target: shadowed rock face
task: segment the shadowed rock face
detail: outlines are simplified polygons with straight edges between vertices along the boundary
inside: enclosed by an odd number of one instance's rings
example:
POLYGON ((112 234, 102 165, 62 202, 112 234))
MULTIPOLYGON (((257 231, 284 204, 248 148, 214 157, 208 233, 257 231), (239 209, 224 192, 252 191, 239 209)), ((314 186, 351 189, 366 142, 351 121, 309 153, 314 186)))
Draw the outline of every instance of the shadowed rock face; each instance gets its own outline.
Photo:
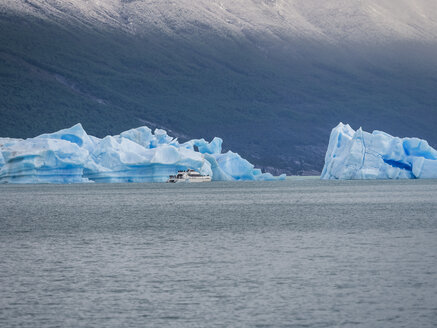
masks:
POLYGON ((415 136, 427 139, 431 146, 437 146, 437 94, 437 34, 436 5, 433 1, 337 1, 321 4, 317 1, 109 1, 8 1, 0 9, 0 136, 28 137, 81 122, 89 133, 102 136, 142 125, 165 128, 182 139, 220 135, 225 137, 224 148, 236 150, 252 162, 273 172, 312 173, 321 171, 331 128, 340 121, 346 121, 355 127, 363 126, 366 130, 379 129, 398 136, 415 136))

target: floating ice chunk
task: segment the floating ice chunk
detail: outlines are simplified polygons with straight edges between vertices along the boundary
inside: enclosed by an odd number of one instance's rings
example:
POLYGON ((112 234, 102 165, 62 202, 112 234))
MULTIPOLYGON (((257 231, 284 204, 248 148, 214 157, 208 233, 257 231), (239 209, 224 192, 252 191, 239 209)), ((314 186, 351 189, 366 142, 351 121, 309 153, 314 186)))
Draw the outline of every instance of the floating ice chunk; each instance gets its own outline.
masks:
POLYGON ((239 154, 229 151, 226 153, 217 155, 216 159, 219 166, 225 173, 237 180, 254 180, 253 170, 254 166, 246 160, 242 158, 239 154))
POLYGON ((209 143, 202 138, 203 139, 197 139, 193 140, 193 144, 198 147, 198 151, 203 154, 220 154, 222 151, 222 146, 223 140, 220 138, 216 137, 209 143))
POLYGON ((90 159, 104 167, 114 170, 120 170, 124 168, 128 165, 149 161, 153 158, 154 152, 149 150, 130 140, 125 138, 116 138, 111 136, 107 136, 98 143, 90 154, 90 159))
POLYGON ((384 132, 378 131, 371 133, 363 132, 361 128, 355 131, 348 125, 341 123, 332 130, 327 151, 325 158, 325 164, 321 177, 323 179, 395 179, 418 178, 437 178, 437 151, 431 147, 426 141, 416 138, 402 138, 394 137, 384 132))
POLYGON ((151 143, 151 148, 154 148, 162 144, 168 144, 173 141, 173 138, 169 136, 168 136, 166 131, 162 129, 155 129, 154 133, 154 137, 151 143))
POLYGON ((222 139, 216 137, 210 142, 200 139, 195 139, 182 144, 175 139, 167 135, 166 131, 157 128, 153 134, 148 127, 141 127, 126 131, 116 136, 108 136, 102 139, 87 135, 80 123, 70 128, 24 140, 7 138, 0 138, 0 182, 19 183, 72 183, 92 181, 99 182, 163 182, 179 170, 194 169, 205 175, 210 175, 214 181, 247 180, 272 180, 285 178, 285 176, 274 177, 270 174, 264 174, 247 161, 237 154, 232 152, 221 154, 222 139))
POLYGON ((206 153, 205 155, 204 153, 204 158, 210 163, 210 167, 212 172, 212 176, 213 180, 218 181, 232 181, 236 179, 230 175, 223 170, 219 165, 216 159, 213 155, 206 153))
POLYGON ((24 139, 12 138, 1 138, 0 136, 0 149, 5 147, 9 147, 18 142, 23 140, 24 139))
POLYGON ((285 174, 278 177, 274 177, 268 173, 263 174, 260 169, 255 169, 251 163, 244 159, 238 154, 231 151, 226 152, 228 153, 214 155, 218 165, 218 166, 226 175, 231 177, 235 180, 273 180, 277 179, 281 180, 285 179, 285 174))
POLYGON ((50 139, 65 140, 75 144, 86 149, 90 152, 94 147, 95 143, 95 139, 91 139, 87 134, 80 123, 78 123, 70 128, 64 129, 53 133, 47 134, 43 134, 34 138, 35 139, 50 139))
POLYGON ((90 153, 85 149, 80 147, 76 144, 66 140, 42 138, 39 139, 36 138, 20 141, 1 150, 3 158, 4 164, 0 169, 0 182, 21 183, 78 183, 87 181, 83 176, 83 166, 90 153))
POLYGON ((121 137, 128 139, 144 147, 145 148, 151 148, 150 146, 153 140, 155 139, 150 128, 149 128, 145 126, 134 129, 131 129, 120 134, 121 137))

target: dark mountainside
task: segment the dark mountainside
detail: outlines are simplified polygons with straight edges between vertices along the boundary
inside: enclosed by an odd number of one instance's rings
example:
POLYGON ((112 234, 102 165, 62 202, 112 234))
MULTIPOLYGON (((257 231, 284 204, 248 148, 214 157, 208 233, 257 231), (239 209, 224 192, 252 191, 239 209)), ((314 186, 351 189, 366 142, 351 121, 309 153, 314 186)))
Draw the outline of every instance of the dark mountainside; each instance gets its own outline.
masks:
POLYGON ((398 136, 414 136, 426 139, 432 146, 437 147, 437 45, 414 40, 396 41, 389 44, 331 43, 289 36, 282 39, 270 39, 255 31, 245 31, 245 38, 223 37, 202 23, 183 29, 174 28, 177 33, 169 34, 153 28, 142 34, 132 34, 112 27, 81 21, 48 20, 2 10, 0 17, 0 136, 28 137, 68 127, 80 121, 88 133, 101 137, 142 125, 164 128, 179 139, 221 136, 224 140, 224 148, 236 151, 253 163, 273 173, 308 174, 321 171, 331 129, 341 121, 369 131, 376 129, 398 136))

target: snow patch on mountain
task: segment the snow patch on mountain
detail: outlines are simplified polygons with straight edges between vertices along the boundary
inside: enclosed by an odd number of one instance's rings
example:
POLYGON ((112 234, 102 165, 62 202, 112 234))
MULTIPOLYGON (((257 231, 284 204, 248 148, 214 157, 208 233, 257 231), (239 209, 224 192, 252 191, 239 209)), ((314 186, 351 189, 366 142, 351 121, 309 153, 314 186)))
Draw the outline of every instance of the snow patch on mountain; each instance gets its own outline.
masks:
POLYGON ((80 25, 100 25, 124 30, 130 33, 141 34, 156 31, 172 34, 193 34, 212 33, 227 37, 243 37, 250 33, 257 33, 269 38, 280 40, 285 37, 308 38, 330 42, 343 42, 347 41, 364 42, 382 42, 386 40, 420 40, 426 42, 437 42, 437 2, 433 0, 337 0, 329 1, 307 0, 195 0, 86 0, 4 0, 0 7, 1 12, 12 12, 57 21, 66 21, 80 25))

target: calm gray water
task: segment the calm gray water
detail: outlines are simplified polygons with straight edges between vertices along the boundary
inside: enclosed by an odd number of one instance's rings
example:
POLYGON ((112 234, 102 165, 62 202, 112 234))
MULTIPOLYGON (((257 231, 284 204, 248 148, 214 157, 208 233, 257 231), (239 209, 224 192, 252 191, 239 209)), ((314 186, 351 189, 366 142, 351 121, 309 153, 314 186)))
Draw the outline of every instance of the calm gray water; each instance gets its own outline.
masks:
POLYGON ((437 320, 437 181, 324 181, 296 178, 282 182, 176 184, 48 185, 0 186, 0 327, 357 327, 435 327, 437 320))

